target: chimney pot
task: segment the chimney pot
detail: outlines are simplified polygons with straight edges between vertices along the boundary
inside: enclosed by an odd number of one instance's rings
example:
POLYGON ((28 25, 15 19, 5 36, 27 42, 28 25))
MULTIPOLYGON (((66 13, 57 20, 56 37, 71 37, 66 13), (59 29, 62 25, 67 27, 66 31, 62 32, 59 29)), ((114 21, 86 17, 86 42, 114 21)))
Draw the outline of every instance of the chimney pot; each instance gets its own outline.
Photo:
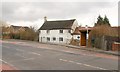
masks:
POLYGON ((45 15, 44 20, 45 23, 47 21, 47 17, 45 15))

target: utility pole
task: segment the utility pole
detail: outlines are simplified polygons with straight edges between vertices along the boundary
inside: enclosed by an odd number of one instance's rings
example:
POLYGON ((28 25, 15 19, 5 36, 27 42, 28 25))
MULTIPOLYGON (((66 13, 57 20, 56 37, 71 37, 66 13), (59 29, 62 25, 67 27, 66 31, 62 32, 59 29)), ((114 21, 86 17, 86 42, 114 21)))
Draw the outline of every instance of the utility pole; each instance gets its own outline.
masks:
POLYGON ((86 25, 87 32, 86 37, 86 47, 88 47, 88 25, 86 25))

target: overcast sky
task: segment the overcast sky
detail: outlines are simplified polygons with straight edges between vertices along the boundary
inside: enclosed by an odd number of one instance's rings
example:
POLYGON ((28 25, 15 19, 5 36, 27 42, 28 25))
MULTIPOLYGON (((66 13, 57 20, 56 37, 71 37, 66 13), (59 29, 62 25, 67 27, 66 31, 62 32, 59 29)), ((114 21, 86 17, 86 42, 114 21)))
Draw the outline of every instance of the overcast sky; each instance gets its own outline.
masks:
POLYGON ((109 19, 112 26, 117 26, 118 24, 118 2, 116 1, 110 0, 106 0, 102 2, 103 1, 89 1, 73 2, 55 2, 49 1, 43 2, 30 0, 25 2, 26 1, 17 2, 14 0, 10 1, 10 2, 7 0, 4 1, 2 1, 2 7, 0 7, 2 11, 1 10, 2 17, 0 14, 0 19, 4 20, 5 21, 10 24, 20 26, 28 26, 33 25, 37 27, 38 28, 43 24, 44 20, 44 16, 47 16, 47 20, 59 20, 72 19, 76 19, 79 25, 86 26, 84 25, 93 26, 94 24, 94 22, 96 22, 98 15, 101 15, 103 18, 106 14, 109 19))

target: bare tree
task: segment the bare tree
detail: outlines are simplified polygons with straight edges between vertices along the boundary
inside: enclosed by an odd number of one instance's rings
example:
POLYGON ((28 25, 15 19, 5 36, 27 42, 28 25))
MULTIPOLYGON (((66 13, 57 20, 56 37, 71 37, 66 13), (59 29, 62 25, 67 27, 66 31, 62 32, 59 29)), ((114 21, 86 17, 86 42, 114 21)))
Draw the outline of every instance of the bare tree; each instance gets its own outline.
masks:
POLYGON ((0 20, 0 38, 3 38, 8 35, 7 33, 8 27, 9 23, 8 25, 5 21, 0 20))

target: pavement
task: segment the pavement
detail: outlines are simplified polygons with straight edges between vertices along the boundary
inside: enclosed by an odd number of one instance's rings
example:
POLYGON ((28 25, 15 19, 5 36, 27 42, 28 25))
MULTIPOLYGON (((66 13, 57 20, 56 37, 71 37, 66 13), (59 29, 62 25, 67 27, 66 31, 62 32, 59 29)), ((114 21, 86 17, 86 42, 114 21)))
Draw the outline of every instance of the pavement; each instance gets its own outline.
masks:
POLYGON ((82 47, 78 46, 70 45, 66 45, 67 47, 79 49, 90 51, 96 52, 103 53, 111 55, 120 56, 120 53, 117 51, 109 51, 101 50, 97 48, 90 48, 83 46, 84 47, 80 46, 82 47))
POLYGON ((107 54, 111 55, 120 56, 120 52, 118 51, 107 51, 96 48, 92 48, 84 46, 78 46, 65 44, 59 44, 47 43, 42 43, 45 44, 56 45, 65 46, 69 48, 78 49, 90 51, 95 52, 107 54))

